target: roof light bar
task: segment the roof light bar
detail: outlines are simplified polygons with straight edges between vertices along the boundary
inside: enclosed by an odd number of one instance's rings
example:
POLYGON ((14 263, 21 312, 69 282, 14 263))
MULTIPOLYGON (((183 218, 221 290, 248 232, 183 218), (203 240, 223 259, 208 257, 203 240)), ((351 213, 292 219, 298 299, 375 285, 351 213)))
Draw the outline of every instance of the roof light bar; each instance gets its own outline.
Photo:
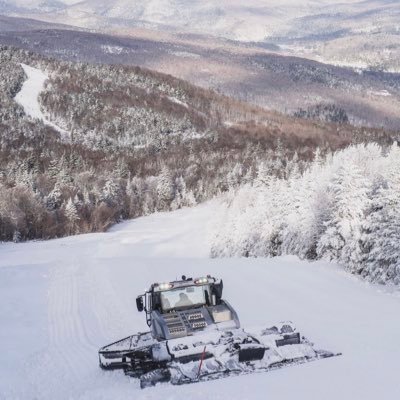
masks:
POLYGON ((171 289, 174 286, 170 283, 163 283, 159 285, 159 289, 163 291, 171 289))

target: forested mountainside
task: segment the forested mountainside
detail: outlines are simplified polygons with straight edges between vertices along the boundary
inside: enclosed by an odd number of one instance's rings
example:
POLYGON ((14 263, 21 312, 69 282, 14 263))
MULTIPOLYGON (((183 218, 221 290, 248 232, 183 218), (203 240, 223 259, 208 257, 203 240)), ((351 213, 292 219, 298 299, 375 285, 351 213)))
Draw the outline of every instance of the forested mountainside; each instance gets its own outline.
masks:
POLYGON ((138 66, 175 76, 207 89, 212 89, 228 96, 287 114, 338 122, 347 120, 353 125, 400 129, 400 118, 398 111, 400 100, 400 73, 389 73, 374 69, 345 68, 296 57, 289 57, 276 46, 233 42, 201 35, 183 35, 140 29, 124 30, 118 34, 102 34, 48 24, 38 25, 37 21, 0 16, 0 44, 21 48, 65 61, 111 64, 118 64, 138 66))
POLYGON ((158 210, 169 210, 198 203, 230 189, 254 180, 261 164, 272 177, 287 178, 295 171, 304 171, 317 148, 324 154, 351 144, 374 140, 384 144, 392 143, 395 133, 355 127, 344 123, 338 125, 291 118, 242 103, 169 76, 136 67, 60 62, 18 49, 3 47, 0 51, 0 240, 18 240, 59 237, 70 234, 101 231, 117 221, 151 213, 158 210), (67 138, 42 121, 28 117, 15 99, 27 77, 20 63, 43 70, 50 77, 40 97, 42 111, 46 118, 69 133, 67 138))
POLYGON ((214 240, 212 252, 214 256, 271 257, 290 254, 309 260, 326 259, 342 264, 349 272, 362 276, 374 282, 400 284, 400 148, 396 142, 388 149, 375 144, 352 146, 322 160, 319 155, 303 174, 295 172, 286 180, 278 179, 269 175, 261 169, 255 181, 241 188, 230 197, 228 211, 222 218, 219 231, 214 240))

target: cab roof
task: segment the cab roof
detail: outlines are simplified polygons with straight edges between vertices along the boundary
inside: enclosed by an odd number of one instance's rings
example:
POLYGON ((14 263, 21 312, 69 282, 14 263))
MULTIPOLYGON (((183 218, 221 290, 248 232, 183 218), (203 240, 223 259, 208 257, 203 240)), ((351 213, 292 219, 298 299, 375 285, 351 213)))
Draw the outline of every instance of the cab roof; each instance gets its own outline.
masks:
POLYGON ((160 292, 162 291, 171 290, 176 288, 193 286, 210 284, 214 284, 220 281, 209 275, 205 277, 195 278, 186 278, 184 275, 181 280, 177 280, 169 282, 161 283, 155 283, 151 285, 150 291, 160 292))

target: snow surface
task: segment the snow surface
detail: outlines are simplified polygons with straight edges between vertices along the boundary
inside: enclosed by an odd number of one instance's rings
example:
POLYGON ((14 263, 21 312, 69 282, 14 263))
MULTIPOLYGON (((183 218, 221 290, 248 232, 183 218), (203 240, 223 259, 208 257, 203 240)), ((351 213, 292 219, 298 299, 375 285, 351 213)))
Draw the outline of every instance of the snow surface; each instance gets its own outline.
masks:
POLYGON ((398 363, 400 356, 400 297, 381 288, 364 283, 342 271, 339 267, 321 262, 311 264, 292 257, 269 259, 208 259, 212 222, 221 211, 218 201, 194 208, 150 216, 120 224, 107 233, 86 235, 44 242, 32 242, 24 244, 0 244, 0 399, 86 399, 242 399, 364 399, 400 398, 398 363), (271 325, 282 320, 292 320, 301 332, 323 348, 344 353, 341 357, 271 372, 179 387, 164 385, 141 391, 137 381, 126 377, 120 372, 105 372, 98 368, 97 348, 136 332, 146 330, 144 316, 135 310, 135 298, 153 282, 173 279, 181 275, 200 276, 209 273, 222 277, 225 284, 225 296, 237 310, 243 326, 251 328, 271 325))
POLYGON ((70 134, 66 131, 48 120, 43 113, 39 101, 39 95, 44 89, 45 83, 48 77, 44 72, 39 69, 29 66, 25 64, 21 64, 28 79, 24 83, 19 93, 15 97, 15 101, 23 107, 26 114, 32 118, 40 120, 45 124, 51 127, 61 134, 62 138, 69 138, 70 134))

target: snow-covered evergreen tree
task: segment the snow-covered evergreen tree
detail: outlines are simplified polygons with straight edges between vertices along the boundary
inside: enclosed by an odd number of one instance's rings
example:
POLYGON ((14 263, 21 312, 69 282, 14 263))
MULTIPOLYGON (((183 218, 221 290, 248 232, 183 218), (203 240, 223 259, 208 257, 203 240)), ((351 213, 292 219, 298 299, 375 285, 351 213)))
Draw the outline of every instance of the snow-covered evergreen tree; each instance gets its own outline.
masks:
POLYGON ((317 252, 319 256, 331 260, 338 260, 352 272, 356 272, 360 268, 360 264, 362 259, 361 240, 361 228, 364 217, 364 213, 368 205, 369 200, 367 195, 368 191, 368 182, 356 166, 351 163, 338 169, 329 188, 333 196, 331 214, 329 220, 326 224, 326 231, 322 236, 318 244, 317 252))
POLYGON ((169 208, 175 196, 175 187, 171 173, 167 166, 163 166, 160 174, 157 178, 157 189, 156 187, 157 192, 158 208, 160 210, 165 210, 169 208))
POLYGON ((104 202, 110 207, 119 203, 120 199, 120 186, 113 180, 115 179, 111 179, 107 180, 104 186, 101 191, 100 200, 104 202))
POLYGON ((65 215, 72 225, 73 224, 74 224, 80 219, 78 211, 71 197, 69 199, 67 202, 65 209, 65 215))
POLYGON ((266 162, 261 162, 258 167, 256 175, 255 185, 258 186, 268 186, 272 177, 272 173, 270 168, 267 164, 266 162))
POLYGON ((18 243, 21 242, 21 235, 20 231, 16 230, 15 229, 13 236, 13 241, 14 243, 18 243))
POLYGON ((234 188, 239 186, 242 181, 243 171, 243 165, 240 163, 236 163, 232 170, 228 172, 227 179, 227 184, 228 188, 234 188))
POLYGON ((63 202, 62 194, 61 189, 59 184, 57 183, 49 194, 46 199, 46 206, 48 210, 53 211, 60 208, 63 202))
POLYGON ((365 221, 363 225, 364 231, 364 245, 365 263, 363 266, 362 274, 369 279, 380 283, 393 282, 396 284, 400 284, 400 195, 399 186, 393 181, 388 184, 384 181, 372 194, 372 201, 365 221))
POLYGON ((77 224, 80 219, 80 217, 77 209, 74 203, 72 198, 69 198, 69 199, 66 204, 64 213, 69 223, 69 234, 74 234, 78 232, 77 228, 78 228, 77 224))

